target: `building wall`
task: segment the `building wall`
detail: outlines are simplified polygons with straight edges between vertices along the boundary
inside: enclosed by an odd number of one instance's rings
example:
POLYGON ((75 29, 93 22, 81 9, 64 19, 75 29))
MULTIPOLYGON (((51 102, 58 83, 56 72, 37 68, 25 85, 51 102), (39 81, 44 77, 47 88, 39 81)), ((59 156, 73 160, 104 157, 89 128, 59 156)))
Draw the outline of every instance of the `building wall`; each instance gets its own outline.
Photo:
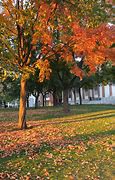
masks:
MULTIPOLYGON (((81 92, 83 103, 86 103, 94 101, 98 101, 97 104, 99 101, 100 100, 104 100, 101 102, 100 103, 110 104, 109 103, 115 104, 114 100, 115 98, 115 84, 109 85, 111 84, 109 84, 105 86, 104 87, 101 83, 97 88, 86 90, 81 88, 81 92), (90 101, 90 97, 92 98, 90 101)), ((69 94, 68 96, 69 104, 75 104, 75 97, 73 91, 73 89, 69 94)), ((53 104, 53 98, 51 94, 49 92, 49 94, 46 98, 46 105, 48 106, 52 106, 53 104)), ((35 105, 35 97, 31 95, 29 98, 29 105, 30 107, 34 107, 35 105)), ((40 94, 38 101, 39 101, 38 104, 40 106, 42 106, 43 102, 42 97, 40 94)), ((77 90, 75 90, 76 96, 76 103, 79 103, 79 96, 77 90)), ((62 100, 63 98, 63 92, 62 94, 62 100)))
POLYGON ((35 107, 35 98, 32 94, 29 98, 29 107, 35 107))
MULTIPOLYGON (((101 84, 100 85, 92 89, 86 90, 82 88, 81 87, 81 91, 82 99, 83 103, 95 103, 99 104, 97 103, 108 104, 115 104, 115 84, 109 84, 105 86, 101 84)), ((69 103, 71 104, 75 104, 74 95, 72 95, 72 98, 69 98, 69 103)), ((76 103, 79 103, 79 100, 78 93, 76 93, 76 103)))

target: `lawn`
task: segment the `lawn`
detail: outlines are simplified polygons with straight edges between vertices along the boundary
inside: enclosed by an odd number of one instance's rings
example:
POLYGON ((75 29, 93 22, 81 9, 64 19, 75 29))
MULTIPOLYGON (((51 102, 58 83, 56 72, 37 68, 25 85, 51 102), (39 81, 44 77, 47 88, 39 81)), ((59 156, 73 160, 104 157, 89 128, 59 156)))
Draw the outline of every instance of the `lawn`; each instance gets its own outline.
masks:
POLYGON ((32 180, 48 180, 46 179, 53 180, 113 180, 115 174, 113 165, 114 153, 114 143, 115 133, 114 129, 115 117, 115 106, 109 105, 85 105, 81 106, 78 105, 74 106, 70 106, 71 110, 69 114, 64 114, 61 107, 54 108, 50 107, 35 109, 31 109, 27 110, 27 115, 28 129, 23 131, 17 129, 17 125, 18 111, 13 109, 0 109, 0 179, 7 180, 7 179, 32 180))

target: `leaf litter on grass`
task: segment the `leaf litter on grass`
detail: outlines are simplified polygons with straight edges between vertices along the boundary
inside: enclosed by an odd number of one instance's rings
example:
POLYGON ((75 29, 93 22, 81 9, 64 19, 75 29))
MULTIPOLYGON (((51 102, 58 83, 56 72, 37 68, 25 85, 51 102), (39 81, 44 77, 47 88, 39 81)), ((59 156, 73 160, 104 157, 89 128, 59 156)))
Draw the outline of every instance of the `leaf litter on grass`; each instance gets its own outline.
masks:
MULTIPOLYGON (((20 179, 55 179, 63 179, 67 180, 72 179, 84 179, 88 180, 93 179, 97 180, 100 179, 108 180, 108 178, 112 180, 114 171, 113 170, 113 163, 112 165, 114 143, 113 145, 114 137, 113 130, 114 117, 107 118, 103 117, 102 113, 94 113, 82 115, 75 115, 70 117, 70 122, 68 117, 43 121, 30 121, 28 125, 34 127, 24 131, 16 130, 12 130, 12 127, 16 127, 16 123, 12 122, 7 122, 4 126, 4 132, 1 127, 0 137, 0 153, 1 159, 0 161, 1 165, 0 169, 1 173, 1 179, 13 179, 11 178, 20 179), (92 115, 96 120, 92 119, 92 115)), ((0 125, 2 126, 4 123, 0 125)))

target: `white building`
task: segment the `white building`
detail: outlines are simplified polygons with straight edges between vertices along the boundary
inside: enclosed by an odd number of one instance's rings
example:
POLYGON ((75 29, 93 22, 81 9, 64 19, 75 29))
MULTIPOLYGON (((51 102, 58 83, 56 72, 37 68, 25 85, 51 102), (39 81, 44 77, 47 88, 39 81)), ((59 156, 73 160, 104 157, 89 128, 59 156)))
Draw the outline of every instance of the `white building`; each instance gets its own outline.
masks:
MULTIPOLYGON (((84 104, 115 104, 115 84, 110 83, 105 86, 101 84, 96 87, 92 89, 88 89, 88 90, 81 88, 81 92, 82 102, 84 104)), ((69 92, 68 99, 69 104, 79 104, 79 94, 77 89, 78 88, 74 89, 69 92)), ((53 98, 51 94, 52 93, 48 94, 47 95, 45 99, 46 102, 44 103, 48 106, 52 106, 53 104, 53 98)), ((29 99, 29 105, 30 107, 34 107, 35 105, 35 97, 31 95, 29 99)), ((38 101, 38 106, 42 106, 43 104, 43 98, 40 94, 38 101)), ((62 100, 63 102, 63 98, 62 96, 62 100)))
MULTIPOLYGON (((81 92, 82 100, 83 104, 115 104, 115 84, 110 83, 105 86, 101 84, 97 86, 98 87, 92 89, 86 90, 82 88, 81 87, 81 92)), ((79 95, 77 91, 76 92, 76 101, 75 98, 74 93, 72 90, 69 95, 69 103, 71 104, 75 104, 75 100, 79 105, 79 95)))

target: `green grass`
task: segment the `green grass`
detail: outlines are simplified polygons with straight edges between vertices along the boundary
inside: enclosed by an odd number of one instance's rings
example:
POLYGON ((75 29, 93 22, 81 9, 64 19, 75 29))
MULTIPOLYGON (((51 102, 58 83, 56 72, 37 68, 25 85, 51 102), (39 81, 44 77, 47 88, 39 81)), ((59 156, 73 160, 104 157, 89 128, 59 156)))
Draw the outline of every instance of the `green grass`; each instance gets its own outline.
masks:
MULTIPOLYGON (((83 114, 93 112, 98 112, 106 110, 113 110, 115 109, 115 105, 81 105, 83 106, 77 105, 73 105, 69 107, 71 109, 70 113, 64 113, 61 106, 59 107, 43 107, 45 108, 40 107, 37 109, 32 108, 28 109, 27 110, 27 119, 30 120, 42 120, 56 118, 68 116, 76 114, 83 114)), ((1 107, 0 112, 0 121, 16 121, 18 118, 18 109, 9 108, 3 109, 1 107)))
POLYGON ((20 179, 25 179, 29 178, 33 180, 39 179, 43 180, 47 179, 54 180, 113 180, 115 172, 114 171, 114 143, 115 133, 114 129, 115 119, 115 106, 105 105, 86 105, 80 106, 72 106, 70 114, 64 114, 61 107, 53 108, 54 107, 42 108, 36 110, 32 109, 28 110, 28 114, 27 119, 32 121, 28 121, 28 124, 34 128, 23 131, 14 131, 10 123, 14 123, 14 127, 16 125, 14 122, 17 115, 17 111, 13 111, 13 119, 10 115, 10 110, 3 111, 1 109, 0 112, 1 113, 7 114, 7 118, 4 116, 4 123, 7 123, 7 127, 3 127, 3 122, 2 115, 0 121, 4 131, 1 131, 1 137, 3 145, 6 149, 6 152, 9 145, 12 149, 11 153, 5 154, 5 149, 1 149, 0 170, 1 175, 4 180, 9 178, 20 179), (16 146, 13 150, 13 142, 16 146), (22 146, 21 142, 23 142, 23 146, 22 146), (23 141, 20 140, 20 136, 21 138, 23 141), (38 144, 34 143, 37 141, 38 144))

